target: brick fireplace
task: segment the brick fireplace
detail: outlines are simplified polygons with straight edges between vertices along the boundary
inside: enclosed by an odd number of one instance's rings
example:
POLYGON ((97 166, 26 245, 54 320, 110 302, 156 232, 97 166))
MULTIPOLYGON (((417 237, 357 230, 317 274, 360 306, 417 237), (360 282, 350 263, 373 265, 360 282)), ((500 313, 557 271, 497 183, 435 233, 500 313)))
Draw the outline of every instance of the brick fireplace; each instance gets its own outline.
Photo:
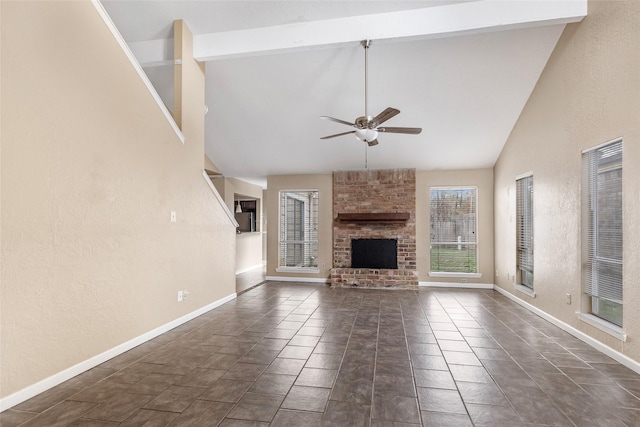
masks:
POLYGON ((331 285, 343 287, 392 288, 417 289, 415 212, 416 179, 414 169, 394 169, 388 170, 342 171, 333 173, 333 268, 331 272, 331 285), (397 241, 397 269, 373 268, 352 268, 351 252, 353 239, 371 239, 382 240, 393 239, 397 241))

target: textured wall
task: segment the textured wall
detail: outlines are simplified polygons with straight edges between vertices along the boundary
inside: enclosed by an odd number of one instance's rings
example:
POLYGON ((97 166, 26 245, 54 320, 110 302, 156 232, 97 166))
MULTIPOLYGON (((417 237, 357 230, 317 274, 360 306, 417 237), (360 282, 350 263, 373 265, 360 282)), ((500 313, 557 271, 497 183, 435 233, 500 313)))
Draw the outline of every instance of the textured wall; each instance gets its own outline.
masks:
POLYGON ((483 276, 479 278, 464 278, 469 283, 480 283, 489 284, 493 283, 494 257, 493 251, 494 243, 493 217, 494 213, 493 184, 493 169, 473 169, 469 170, 452 170, 418 171, 416 177, 416 201, 417 207, 416 211, 417 251, 418 255, 417 264, 420 282, 437 282, 460 283, 462 278, 450 277, 429 277, 430 265, 430 187, 436 187, 461 186, 476 187, 478 202, 477 208, 478 272, 483 276))
POLYGON ((638 209, 640 190, 640 87, 640 30, 640 1, 590 1, 588 15, 583 22, 567 26, 507 143, 494 169, 495 183, 495 267, 498 272, 494 282, 507 291, 514 292, 513 281, 516 266, 515 207, 515 176, 533 170, 534 188, 534 288, 537 295, 534 299, 520 292, 517 296, 640 362, 640 312, 637 308, 640 301, 640 216, 638 209), (624 328, 630 339, 625 343, 579 320, 575 312, 590 312, 581 295, 581 151, 616 138, 624 138, 623 168, 624 296, 624 328), (566 304, 565 294, 572 294, 572 304, 566 304))
POLYGON ((304 175, 268 176, 265 206, 267 229, 267 275, 271 277, 302 277, 314 280, 326 281, 330 273, 332 258, 332 243, 331 239, 332 227, 332 174, 324 175, 304 175), (319 190, 319 234, 318 263, 319 273, 309 274, 275 272, 278 266, 279 212, 279 194, 280 190, 319 190))
POLYGON ((185 61, 182 104, 185 144, 180 142, 91 2, 1 2, 2 54, 1 231, 1 318, 0 397, 5 397, 235 292, 234 268, 235 230, 201 176, 204 150, 203 133, 204 73, 195 61, 185 61), (189 289, 189 299, 177 304, 177 290, 189 289), (170 223, 170 211, 177 211, 177 223, 170 223))

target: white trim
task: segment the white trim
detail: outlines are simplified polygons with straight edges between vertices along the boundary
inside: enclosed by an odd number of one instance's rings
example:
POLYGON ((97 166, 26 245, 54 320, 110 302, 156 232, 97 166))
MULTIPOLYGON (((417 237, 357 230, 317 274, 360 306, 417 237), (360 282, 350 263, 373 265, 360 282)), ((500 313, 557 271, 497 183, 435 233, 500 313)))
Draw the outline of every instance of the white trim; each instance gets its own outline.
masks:
POLYGON ((527 171, 529 172, 525 172, 518 175, 516 175, 515 179, 516 181, 521 179, 526 178, 533 176, 533 171, 527 171))
POLYGON ((330 278, 315 278, 301 277, 279 276, 267 276, 264 280, 271 281, 294 282, 298 282, 321 283, 330 283, 330 278))
POLYGON ((578 22, 587 14, 587 0, 574 1, 504 1, 477 1, 407 10, 304 22, 298 22, 268 27, 194 35, 194 55, 199 62, 232 57, 244 57, 262 54, 287 53, 317 49, 327 46, 337 48, 353 46, 361 40, 370 39, 382 42, 404 38, 410 40, 456 36, 494 31, 537 27, 578 22), (389 22, 401 22, 402 26, 388 25, 389 22))
POLYGON ((239 227, 239 225, 235 218, 234 214, 230 210, 224 201, 205 170, 203 170, 202 175, 211 190, 231 221, 235 228, 239 227))
POLYGON ((111 359, 123 353, 189 321, 234 299, 238 296, 235 292, 225 297, 194 311, 130 340, 116 346, 109 350, 88 359, 36 383, 26 387, 4 398, 0 399, 0 412, 6 410, 27 400, 111 359))
POLYGON ((450 288, 477 289, 494 289, 494 284, 476 283, 470 283, 448 282, 431 282, 421 281, 418 283, 419 287, 427 287, 450 288))
MULTIPOLYGON (((453 272, 428 272, 429 277, 454 278, 481 278, 483 274, 479 273, 473 273, 453 272)), ((476 242, 472 244, 477 244, 476 242)))
POLYGON ((578 319, 608 334, 614 337, 623 342, 626 342, 627 338, 627 335, 622 328, 607 321, 591 314, 587 313, 576 312, 578 319))
POLYGON ((99 0, 91 0, 94 6, 121 48, 129 60, 143 82, 152 96, 182 144, 185 142, 185 137, 169 111, 163 102, 136 58, 107 13, 99 0))
POLYGON ((468 185, 447 185, 445 186, 431 186, 429 187, 429 191, 434 190, 468 190, 472 189, 476 190, 476 197, 477 199, 477 194, 478 186, 468 185))
POLYGON ((530 311, 560 328, 589 345, 605 354, 623 365, 640 374, 640 362, 636 361, 575 328, 558 319, 517 297, 509 292, 495 285, 494 289, 509 299, 526 308, 530 311))
POLYGON ((236 275, 242 274, 250 271, 258 269, 262 269, 265 265, 264 261, 263 263, 259 264, 245 268, 241 270, 236 271, 236 275))
POLYGON ((310 274, 316 274, 320 273, 320 269, 316 268, 296 267, 278 267, 277 269, 276 267, 276 272, 281 273, 289 273, 310 274))
POLYGON ((623 142, 623 137, 621 136, 616 138, 615 138, 606 142, 604 142, 596 146, 583 150, 582 154, 590 153, 588 152, 594 151, 611 144, 619 142, 623 142))
POLYGON ((529 296, 530 297, 534 298, 536 297, 536 293, 532 289, 520 284, 514 284, 514 289, 519 292, 523 293, 529 296))

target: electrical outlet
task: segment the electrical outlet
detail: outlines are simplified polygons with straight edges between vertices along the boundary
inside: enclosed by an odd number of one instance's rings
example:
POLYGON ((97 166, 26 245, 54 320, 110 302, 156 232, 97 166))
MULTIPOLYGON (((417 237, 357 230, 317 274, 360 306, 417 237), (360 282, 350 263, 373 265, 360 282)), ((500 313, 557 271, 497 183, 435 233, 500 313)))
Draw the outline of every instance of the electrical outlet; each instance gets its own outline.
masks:
POLYGON ((170 221, 173 223, 177 222, 176 221, 176 217, 177 219, 176 213, 175 211, 171 211, 170 217, 170 221))
POLYGON ((566 303, 567 305, 571 305, 571 294, 567 293, 566 296, 566 303))
POLYGON ((183 299, 187 299, 187 298, 189 294, 190 293, 186 290, 184 290, 183 293, 183 299))
POLYGON ((178 295, 177 298, 178 302, 179 302, 183 301, 184 297, 184 292, 182 291, 178 291, 178 295))

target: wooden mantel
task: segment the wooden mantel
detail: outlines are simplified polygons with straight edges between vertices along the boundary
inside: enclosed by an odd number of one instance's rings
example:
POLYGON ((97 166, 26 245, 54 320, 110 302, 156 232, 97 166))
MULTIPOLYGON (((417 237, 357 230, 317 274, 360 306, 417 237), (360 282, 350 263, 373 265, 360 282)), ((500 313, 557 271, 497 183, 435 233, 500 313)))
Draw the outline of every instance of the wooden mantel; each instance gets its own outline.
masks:
POLYGON ((410 213, 406 212, 391 213, 387 212, 379 213, 370 213, 338 213, 336 219, 339 222, 362 223, 405 223, 410 217, 410 213))

